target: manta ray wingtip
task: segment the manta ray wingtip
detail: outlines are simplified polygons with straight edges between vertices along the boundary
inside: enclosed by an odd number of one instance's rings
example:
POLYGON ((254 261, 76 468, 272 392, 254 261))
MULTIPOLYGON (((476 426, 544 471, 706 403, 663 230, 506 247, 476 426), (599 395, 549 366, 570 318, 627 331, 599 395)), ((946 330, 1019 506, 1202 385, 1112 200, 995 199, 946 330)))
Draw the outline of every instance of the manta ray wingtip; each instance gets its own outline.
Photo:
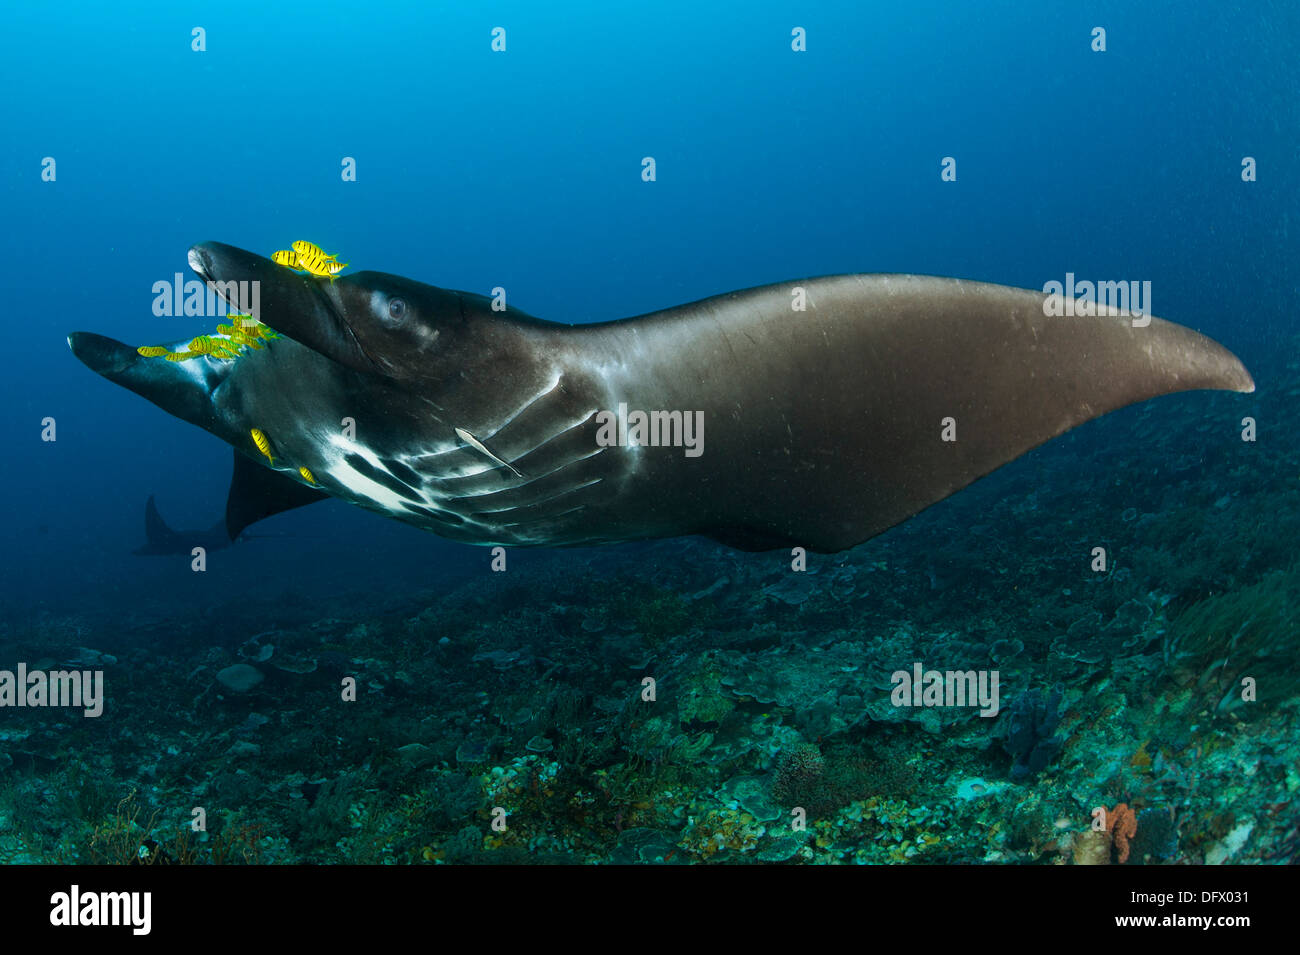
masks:
POLYGON ((1214 340, 1198 335, 1202 347, 1201 352, 1209 363, 1209 367, 1205 371, 1205 383, 1197 386, 1252 394, 1256 389, 1255 381, 1243 362, 1231 351, 1214 340))

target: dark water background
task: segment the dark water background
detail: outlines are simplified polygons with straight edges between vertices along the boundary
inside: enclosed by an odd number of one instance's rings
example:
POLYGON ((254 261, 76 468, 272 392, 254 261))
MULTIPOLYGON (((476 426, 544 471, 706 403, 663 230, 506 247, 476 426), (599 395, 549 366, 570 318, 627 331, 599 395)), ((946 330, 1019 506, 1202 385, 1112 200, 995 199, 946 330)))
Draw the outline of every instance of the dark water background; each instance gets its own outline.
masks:
POLYGON ((15 619, 50 608, 66 613, 193 602, 240 583, 306 595, 430 588, 482 567, 485 555, 331 502, 266 522, 258 532, 288 535, 214 555, 206 578, 179 560, 132 558, 150 492, 173 527, 206 527, 222 514, 230 449, 87 371, 66 350, 65 333, 89 329, 137 344, 210 332, 210 320, 153 317, 151 283, 186 270, 187 246, 211 238, 267 253, 303 236, 354 264, 477 292, 504 285, 515 305, 543 318, 580 322, 637 314, 725 291, 807 275, 867 271, 922 272, 1033 287, 1065 276, 1151 280, 1157 313, 1219 338, 1254 368, 1294 332, 1297 123, 1295 68, 1300 11, 1294 4, 1036 4, 660 4, 614 11, 597 4, 487 4, 468 11, 360 5, 229 3, 214 7, 161 4, 144 16, 88 5, 14 8, 0 43, 5 134, 0 156, 0 270, 9 329, 1 379, 0 606, 15 619), (489 29, 508 27, 508 53, 491 53, 489 29), (790 52, 791 25, 808 29, 808 52, 790 52), (958 158, 958 182, 940 182, 941 157, 958 158), (340 157, 357 158, 358 182, 340 182, 340 157), (1092 26, 1107 27, 1108 52, 1089 50, 1092 26), (1240 181, 1242 156, 1257 158, 1259 181, 1240 181), (190 51, 191 27, 207 28, 207 53, 190 51), (655 156, 659 181, 641 182, 640 159, 655 156), (39 440, 44 416, 57 419, 57 443, 39 440), (41 159, 56 158, 58 182, 41 182, 41 159))

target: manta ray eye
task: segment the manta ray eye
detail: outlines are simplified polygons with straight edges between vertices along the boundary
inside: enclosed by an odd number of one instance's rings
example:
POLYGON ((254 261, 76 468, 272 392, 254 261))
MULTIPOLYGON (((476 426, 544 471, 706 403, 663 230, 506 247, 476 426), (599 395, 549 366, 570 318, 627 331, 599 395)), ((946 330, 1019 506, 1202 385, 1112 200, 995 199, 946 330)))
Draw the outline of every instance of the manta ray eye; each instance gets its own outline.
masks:
POLYGON ((388 304, 388 312, 390 319, 397 321, 402 319, 405 315, 406 311, 406 304, 401 298, 391 298, 388 304))

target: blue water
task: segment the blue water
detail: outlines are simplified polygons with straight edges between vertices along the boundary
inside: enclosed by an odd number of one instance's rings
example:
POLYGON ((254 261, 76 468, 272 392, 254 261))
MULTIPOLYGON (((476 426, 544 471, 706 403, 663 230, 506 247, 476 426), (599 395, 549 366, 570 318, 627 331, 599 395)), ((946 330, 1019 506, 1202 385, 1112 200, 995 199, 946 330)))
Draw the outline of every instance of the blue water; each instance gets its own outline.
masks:
MULTIPOLYGON (((211 322, 153 317, 151 284, 186 269, 188 245, 211 238, 267 253, 305 235, 355 264, 477 292, 504 285, 513 303, 540 317, 579 322, 636 314, 728 290, 808 275, 866 271, 930 272, 1035 288, 1072 270, 1079 275, 1151 279, 1158 313, 1216 336, 1250 364, 1291 330, 1298 280, 1291 229, 1298 226, 1295 69, 1300 10, 1288 3, 1215 6, 1091 4, 1067 11, 1033 3, 949 4, 658 4, 615 12, 600 4, 493 4, 441 11, 410 5, 224 3, 216 7, 163 5, 132 18, 91 3, 11 12, 0 64, 6 112, 0 175, 6 228, 0 238, 10 336, 3 384, 3 498, 10 502, 0 566, 6 605, 137 600, 179 579, 164 562, 123 557, 140 540, 143 501, 151 491, 174 526, 206 526, 220 516, 230 460, 225 446, 86 371, 67 351, 64 334, 85 329, 140 343, 198 334, 211 322), (958 159, 958 182, 940 181, 941 157, 958 159), (807 28, 807 52, 790 51, 791 26, 807 28), (1092 26, 1108 29, 1106 53, 1089 50, 1092 26), (507 27, 507 52, 491 52, 491 27, 507 27), (357 182, 340 181, 341 157, 357 158, 357 182), (1255 156, 1259 181, 1242 183, 1239 163, 1255 156), (39 440, 44 416, 57 419, 57 443, 39 440), (658 181, 642 182, 640 159, 655 156, 658 181), (206 28, 207 52, 191 51, 191 27, 206 28), (57 182, 40 180, 44 156, 57 160, 57 182)), ((300 569, 299 586, 325 565, 351 579, 404 573, 414 560, 429 581, 474 555, 332 503, 266 524, 266 530, 303 537, 245 550, 240 559, 300 569)))
MULTIPOLYGON (((513 305, 541 318, 583 323, 645 313, 727 291, 805 276, 855 272, 919 272, 1035 288, 1066 276, 1151 281, 1156 313, 1219 339, 1254 371, 1261 396, 1280 385, 1278 354, 1296 348, 1297 259, 1300 7, 1293 3, 753 3, 551 4, 138 4, 131 15, 101 4, 23 5, 8 11, 0 48, 4 135, 0 148, 0 271, 8 330, 1 358, 0 610, 9 622, 57 616, 191 613, 245 591, 290 602, 303 621, 324 602, 357 594, 379 608, 483 572, 487 554, 332 501, 270 519, 253 530, 271 536, 210 555, 207 575, 190 573, 188 558, 136 558, 149 494, 173 527, 208 527, 223 514, 232 452, 226 445, 90 372, 69 353, 64 336, 85 329, 139 345, 211 332, 212 320, 154 317, 152 284, 185 272, 189 246, 212 239, 266 254, 306 237, 352 264, 481 294, 502 285, 513 305), (1090 50, 1092 27, 1107 29, 1107 51, 1090 50), (806 28, 807 51, 791 50, 791 28, 806 28), (342 158, 356 159, 357 181, 340 180, 342 158), (942 182, 940 163, 956 158, 957 182, 942 182), (1257 160, 1258 181, 1241 181, 1245 156, 1257 160), (57 181, 41 181, 43 157, 57 161, 57 181), (655 157, 657 181, 641 180, 644 156, 655 157), (506 52, 490 49, 495 26, 506 28, 506 52), (206 30, 206 52, 191 50, 192 28, 206 30), (45 417, 57 421, 57 441, 40 440, 45 417)), ((554 557, 514 553, 515 567, 554 557)))

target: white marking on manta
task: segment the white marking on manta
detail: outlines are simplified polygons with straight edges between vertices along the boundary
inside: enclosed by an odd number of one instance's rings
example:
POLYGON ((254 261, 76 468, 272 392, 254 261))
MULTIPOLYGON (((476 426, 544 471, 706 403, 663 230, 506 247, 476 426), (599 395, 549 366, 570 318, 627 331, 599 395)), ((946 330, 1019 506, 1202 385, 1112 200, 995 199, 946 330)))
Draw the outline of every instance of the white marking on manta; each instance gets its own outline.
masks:
MULTIPOLYGON (((223 362, 206 355, 200 355, 180 362, 170 363, 180 372, 187 377, 204 392, 211 396, 227 379, 227 371, 234 362, 223 362)), ((188 350, 189 339, 172 343, 167 347, 174 352, 188 350)), ((164 361, 161 358, 149 360, 164 361)))
POLYGON ((622 381, 630 366, 639 366, 645 363, 647 356, 647 344, 637 333, 638 329, 632 328, 634 342, 620 350, 619 356, 598 360, 587 359, 580 362, 582 368, 591 376, 599 380, 607 386, 622 381))
POLYGON ((532 398, 524 402, 517 410, 498 425, 486 436, 488 440, 492 440, 522 414, 540 401, 553 393, 558 387, 562 376, 557 374, 549 386, 545 387, 532 398))
POLYGON ((453 481, 470 480, 488 474, 496 473, 500 477, 499 468, 495 465, 483 466, 483 459, 471 448, 462 443, 448 449, 405 455, 399 458, 405 465, 420 474, 427 486, 453 481), (448 458, 449 454, 459 456, 459 462, 456 457, 448 458))
POLYGON ((359 472, 344 459, 340 458, 325 472, 359 499, 372 502, 388 512, 395 514, 409 513, 403 505, 403 499, 390 489, 359 472))
MULTIPOLYGON (((509 493, 515 493, 526 490, 531 486, 568 468, 605 452, 608 448, 599 448, 579 458, 567 461, 548 472, 531 477, 521 484, 517 484, 503 488, 449 496, 457 500, 468 501, 480 497, 489 497, 496 494, 509 493)), ((558 492, 556 496, 597 483, 604 478, 599 478, 582 485, 576 485, 558 492)), ((528 506, 541 502, 530 502, 528 506)), ((543 499, 550 500, 554 497, 543 499)))
POLYGON ((588 411, 580 418, 567 424, 558 431, 545 438, 539 443, 516 456, 516 461, 533 453, 551 442, 586 423, 597 413, 599 409, 593 408, 588 411))
POLYGON ((587 505, 583 504, 570 509, 555 515, 551 515, 540 518, 529 519, 525 518, 520 520, 500 523, 498 526, 504 528, 516 528, 535 523, 539 521, 549 521, 554 522, 580 511, 586 510, 587 505))
MULTIPOLYGON (((493 514, 501 514, 515 512, 525 512, 531 508, 540 506, 570 494, 576 493, 586 488, 602 483, 603 478, 596 478, 582 484, 563 489, 548 497, 522 505, 514 505, 502 508, 476 508, 475 513, 480 515, 493 514)), ((587 506, 583 504, 564 512, 566 514, 587 506)), ((563 515, 553 515, 557 517, 563 515)))
MULTIPOLYGON (((453 428, 463 441, 475 449, 487 454, 490 458, 503 464, 522 477, 517 470, 484 447, 484 440, 492 440, 502 432, 508 425, 539 400, 551 392, 547 391, 524 405, 482 440, 463 428, 453 428)), ((586 423, 599 409, 593 408, 584 413, 582 417, 565 425, 553 434, 546 437, 538 444, 517 455, 512 456, 515 461, 520 459, 574 428, 586 423)), ((414 455, 402 456, 403 463, 410 465, 419 460, 463 453, 465 449, 464 444, 449 445, 414 455)), ((477 471, 465 471, 455 477, 475 476, 494 469, 485 469, 477 471)))
MULTIPOLYGON (((438 449, 404 456, 403 461, 409 465, 413 462, 424 459, 440 457, 451 455, 463 455, 467 449, 465 444, 449 444, 438 449)), ((484 473, 482 472, 471 472, 474 473, 484 473)))
MULTIPOLYGON (((564 461, 549 471, 524 477, 522 474, 523 483, 515 483, 507 486, 472 492, 460 492, 448 487, 447 493, 440 496, 443 500, 468 500, 474 497, 524 489, 541 480, 605 452, 611 448, 596 446, 593 450, 578 457, 564 461)), ((447 484, 467 480, 494 473, 499 469, 495 466, 473 471, 465 471, 454 475, 442 474, 427 480, 431 483, 436 482, 447 484)), ((431 452, 403 458, 403 462, 409 466, 417 459, 441 456, 442 452, 431 452)), ((535 451, 572 430, 569 428, 550 438, 532 450, 535 451)), ((618 448, 622 451, 636 450, 638 449, 618 448)), ((467 450, 462 446, 456 450, 462 451, 467 450)), ((573 427, 583 424, 585 419, 573 427)), ((515 460, 523 460, 522 455, 515 460)))
MULTIPOLYGON (((333 462, 327 465, 325 471, 357 497, 375 503, 390 513, 405 515, 411 512, 403 505, 409 501, 387 487, 359 471, 347 461, 347 454, 357 454, 375 468, 391 474, 380 459, 370 449, 351 441, 337 433, 329 433, 328 442, 336 451, 333 462)), ((422 504, 436 510, 435 503, 437 499, 431 500, 422 489, 412 488, 412 492, 419 494, 422 504)))

